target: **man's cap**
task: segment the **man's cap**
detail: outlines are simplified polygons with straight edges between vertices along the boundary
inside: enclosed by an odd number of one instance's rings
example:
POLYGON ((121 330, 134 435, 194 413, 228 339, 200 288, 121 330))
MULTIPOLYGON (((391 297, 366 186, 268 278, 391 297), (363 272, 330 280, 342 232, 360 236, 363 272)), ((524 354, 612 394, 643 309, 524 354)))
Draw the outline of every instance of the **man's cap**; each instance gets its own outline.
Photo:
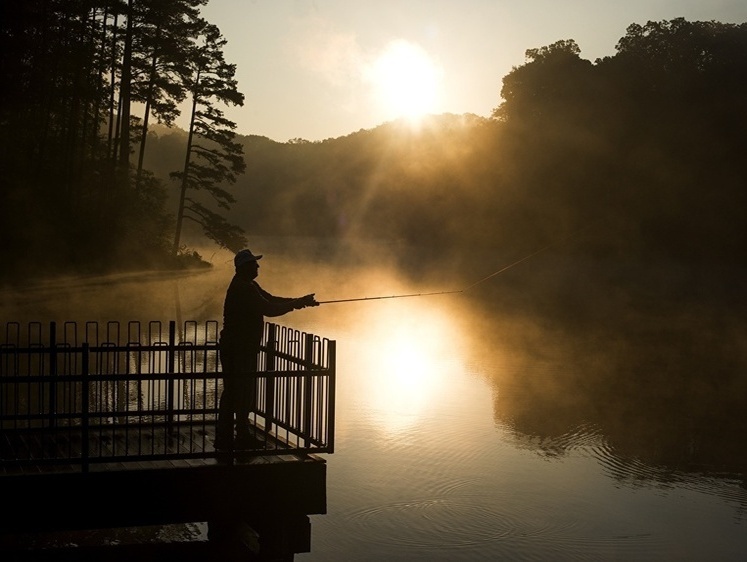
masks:
POLYGON ((234 261, 235 267, 238 267, 244 264, 261 259, 263 255, 255 255, 248 249, 244 249, 235 254, 234 261))

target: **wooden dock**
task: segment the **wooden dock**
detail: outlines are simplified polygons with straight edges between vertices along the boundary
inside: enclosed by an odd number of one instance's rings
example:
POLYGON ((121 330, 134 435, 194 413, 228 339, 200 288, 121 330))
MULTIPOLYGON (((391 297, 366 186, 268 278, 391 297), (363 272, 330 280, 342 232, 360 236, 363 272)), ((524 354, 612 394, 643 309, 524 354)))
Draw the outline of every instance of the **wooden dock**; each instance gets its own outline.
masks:
POLYGON ((184 342, 175 342, 173 324, 169 343, 73 345, 26 343, 0 348, 0 498, 0 556, 1 560, 85 559, 163 559, 164 551, 185 548, 178 559, 220 559, 292 560, 294 554, 311 550, 310 515, 326 513, 326 462, 317 452, 332 452, 334 384, 334 344, 314 353, 320 346, 308 335, 269 328, 263 347, 262 365, 272 367, 258 374, 258 402, 251 416, 253 440, 244 450, 216 451, 213 445, 221 374, 216 368, 217 343, 203 340, 189 345, 189 362, 184 361, 184 342), (15 543, 12 537, 27 533, 55 533, 207 522, 209 540, 190 549, 183 545, 98 545, 94 548, 30 549, 15 543), (283 347, 290 338, 307 344, 297 345, 291 353, 283 347), (154 360, 163 354, 172 359, 161 362, 154 360), (140 367, 163 364, 146 372, 140 367), (203 552, 204 558, 187 556, 203 552), (110 372, 113 365, 123 372, 110 372))
MULTIPOLYGON (((87 473, 75 472, 43 472, 0 477, 0 493, 4 507, 0 516, 0 528, 3 534, 56 532, 196 522, 207 522, 214 543, 239 549, 243 542, 247 554, 276 553, 278 559, 291 559, 294 553, 311 551, 309 514, 326 514, 326 461, 312 455, 280 455, 255 457, 205 460, 194 463, 167 461, 155 461, 146 466, 124 470, 105 469, 87 473), (245 536, 251 528, 257 535, 257 545, 251 545, 245 536)), ((15 551, 16 557, 31 552, 15 551)))

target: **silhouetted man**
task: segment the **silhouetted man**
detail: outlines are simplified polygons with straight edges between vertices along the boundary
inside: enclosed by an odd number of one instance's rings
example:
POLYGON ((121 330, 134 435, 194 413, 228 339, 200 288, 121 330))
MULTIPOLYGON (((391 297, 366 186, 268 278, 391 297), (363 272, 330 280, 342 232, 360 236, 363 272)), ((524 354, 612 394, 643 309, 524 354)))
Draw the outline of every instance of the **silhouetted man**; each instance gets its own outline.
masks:
POLYGON ((264 327, 264 317, 277 317, 297 309, 318 305, 313 293, 299 298, 288 298, 274 296, 262 289, 255 280, 258 275, 260 255, 254 255, 248 248, 238 252, 234 257, 235 273, 227 290, 224 305, 223 327, 220 334, 220 358, 224 379, 224 389, 220 397, 215 447, 221 449, 245 448, 251 445, 248 419, 250 410, 255 407, 257 386, 257 359, 264 327), (234 444, 234 420, 236 424, 236 440, 234 444))

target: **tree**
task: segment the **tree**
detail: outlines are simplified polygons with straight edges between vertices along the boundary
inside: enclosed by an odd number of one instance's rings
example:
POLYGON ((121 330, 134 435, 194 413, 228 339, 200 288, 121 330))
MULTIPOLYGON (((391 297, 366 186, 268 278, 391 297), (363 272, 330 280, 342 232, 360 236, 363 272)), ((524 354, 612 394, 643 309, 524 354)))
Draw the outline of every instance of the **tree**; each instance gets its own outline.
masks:
POLYGON ((142 5, 139 16, 138 53, 135 64, 138 70, 134 84, 133 98, 143 103, 144 107, 140 138, 136 180, 136 189, 140 188, 143 171, 143 163, 148 135, 149 119, 151 114, 162 124, 171 126, 178 113, 177 105, 186 98, 185 81, 189 72, 189 62, 190 48, 203 23, 199 16, 199 6, 206 4, 207 0, 152 0, 142 5))
POLYGON ((124 40, 124 46, 120 85, 120 100, 119 105, 120 111, 119 146, 119 167, 126 179, 129 175, 130 137, 131 82, 132 62, 133 24, 135 16, 133 4, 134 0, 128 0, 126 15, 126 30, 124 40))
POLYGON ((578 101, 578 96, 586 97, 583 93, 591 78, 592 65, 589 61, 581 59, 579 46, 572 40, 562 40, 545 47, 527 50, 525 54, 527 63, 519 67, 514 67, 510 73, 504 77, 501 92, 503 103, 493 111, 493 116, 502 120, 522 120, 538 118, 544 120, 557 115, 559 106, 567 106, 578 101))
MULTIPOLYGON (((121 188, 129 185, 130 125, 140 119, 130 112, 137 107, 130 102, 153 100, 149 112, 166 121, 173 118, 174 101, 167 98, 175 92, 159 84, 174 84, 174 77, 159 78, 170 70, 159 63, 155 73, 142 73, 145 61, 150 72, 155 48, 167 49, 172 43, 155 41, 148 31, 162 26, 162 36, 172 38, 184 33, 186 16, 166 18, 162 12, 200 5, 204 0, 98 0, 29 0, 0 3, 0 72, 4 81, 0 94, 0 167, 3 171, 3 188, 0 192, 0 237, 17 241, 3 246, 5 272, 18 273, 25 263, 33 272, 37 255, 43 255, 50 268, 90 269, 145 263, 146 253, 167 255, 171 239, 164 245, 167 220, 171 220, 163 207, 163 183, 144 174, 142 194, 121 188), (150 244, 127 245, 140 233, 149 233, 150 244), (147 97, 149 78, 158 84, 147 97)), ((150 263, 164 262, 156 257, 150 263)))
POLYGON ((188 191, 203 191, 222 209, 229 210, 235 198, 220 185, 235 182, 236 174, 243 173, 245 167, 242 145, 234 141, 236 124, 225 117, 222 111, 214 106, 215 102, 243 106, 244 95, 238 92, 234 65, 225 62, 222 50, 226 42, 215 25, 205 24, 202 30, 202 43, 195 46, 191 60, 192 74, 187 85, 192 98, 192 105, 183 171, 171 173, 173 178, 180 180, 180 193, 173 250, 176 255, 180 248, 183 221, 186 217, 200 225, 205 235, 220 246, 236 251, 246 243, 242 229, 229 223, 223 216, 208 209, 204 202, 194 197, 187 197, 188 191))
POLYGON ((690 258, 725 259, 744 251, 747 241, 743 213, 747 199, 744 183, 744 167, 737 164, 747 149, 744 133, 747 121, 747 24, 726 24, 714 22, 690 22, 678 17, 674 20, 631 25, 617 44, 617 55, 605 60, 602 69, 605 77, 622 95, 616 109, 625 113, 620 138, 628 140, 619 154, 629 159, 627 166, 637 188, 629 198, 637 204, 638 227, 646 247, 656 252, 690 258))

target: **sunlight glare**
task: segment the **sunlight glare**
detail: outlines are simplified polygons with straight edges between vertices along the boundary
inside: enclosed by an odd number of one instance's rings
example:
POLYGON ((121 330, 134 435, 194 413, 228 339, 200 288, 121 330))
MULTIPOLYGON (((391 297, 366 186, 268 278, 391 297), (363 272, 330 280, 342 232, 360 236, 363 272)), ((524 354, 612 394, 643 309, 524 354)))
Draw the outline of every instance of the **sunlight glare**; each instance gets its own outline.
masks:
POLYGON ((433 403, 445 389, 446 371, 452 367, 449 357, 453 355, 456 343, 453 338, 448 320, 442 314, 418 307, 409 314, 399 314, 397 319, 382 317, 369 321, 372 329, 371 340, 376 344, 369 349, 370 355, 362 362, 372 370, 367 378, 369 382, 367 402, 377 420, 377 424, 389 434, 396 434, 417 423, 427 409, 433 407, 433 403), (413 318, 412 322, 402 321, 402 317, 413 318))
POLYGON ((435 111, 439 101, 441 81, 441 70, 421 47, 404 40, 398 40, 390 43, 374 63, 370 71, 370 79, 374 86, 377 99, 390 119, 402 117, 415 121, 427 114, 435 111))

